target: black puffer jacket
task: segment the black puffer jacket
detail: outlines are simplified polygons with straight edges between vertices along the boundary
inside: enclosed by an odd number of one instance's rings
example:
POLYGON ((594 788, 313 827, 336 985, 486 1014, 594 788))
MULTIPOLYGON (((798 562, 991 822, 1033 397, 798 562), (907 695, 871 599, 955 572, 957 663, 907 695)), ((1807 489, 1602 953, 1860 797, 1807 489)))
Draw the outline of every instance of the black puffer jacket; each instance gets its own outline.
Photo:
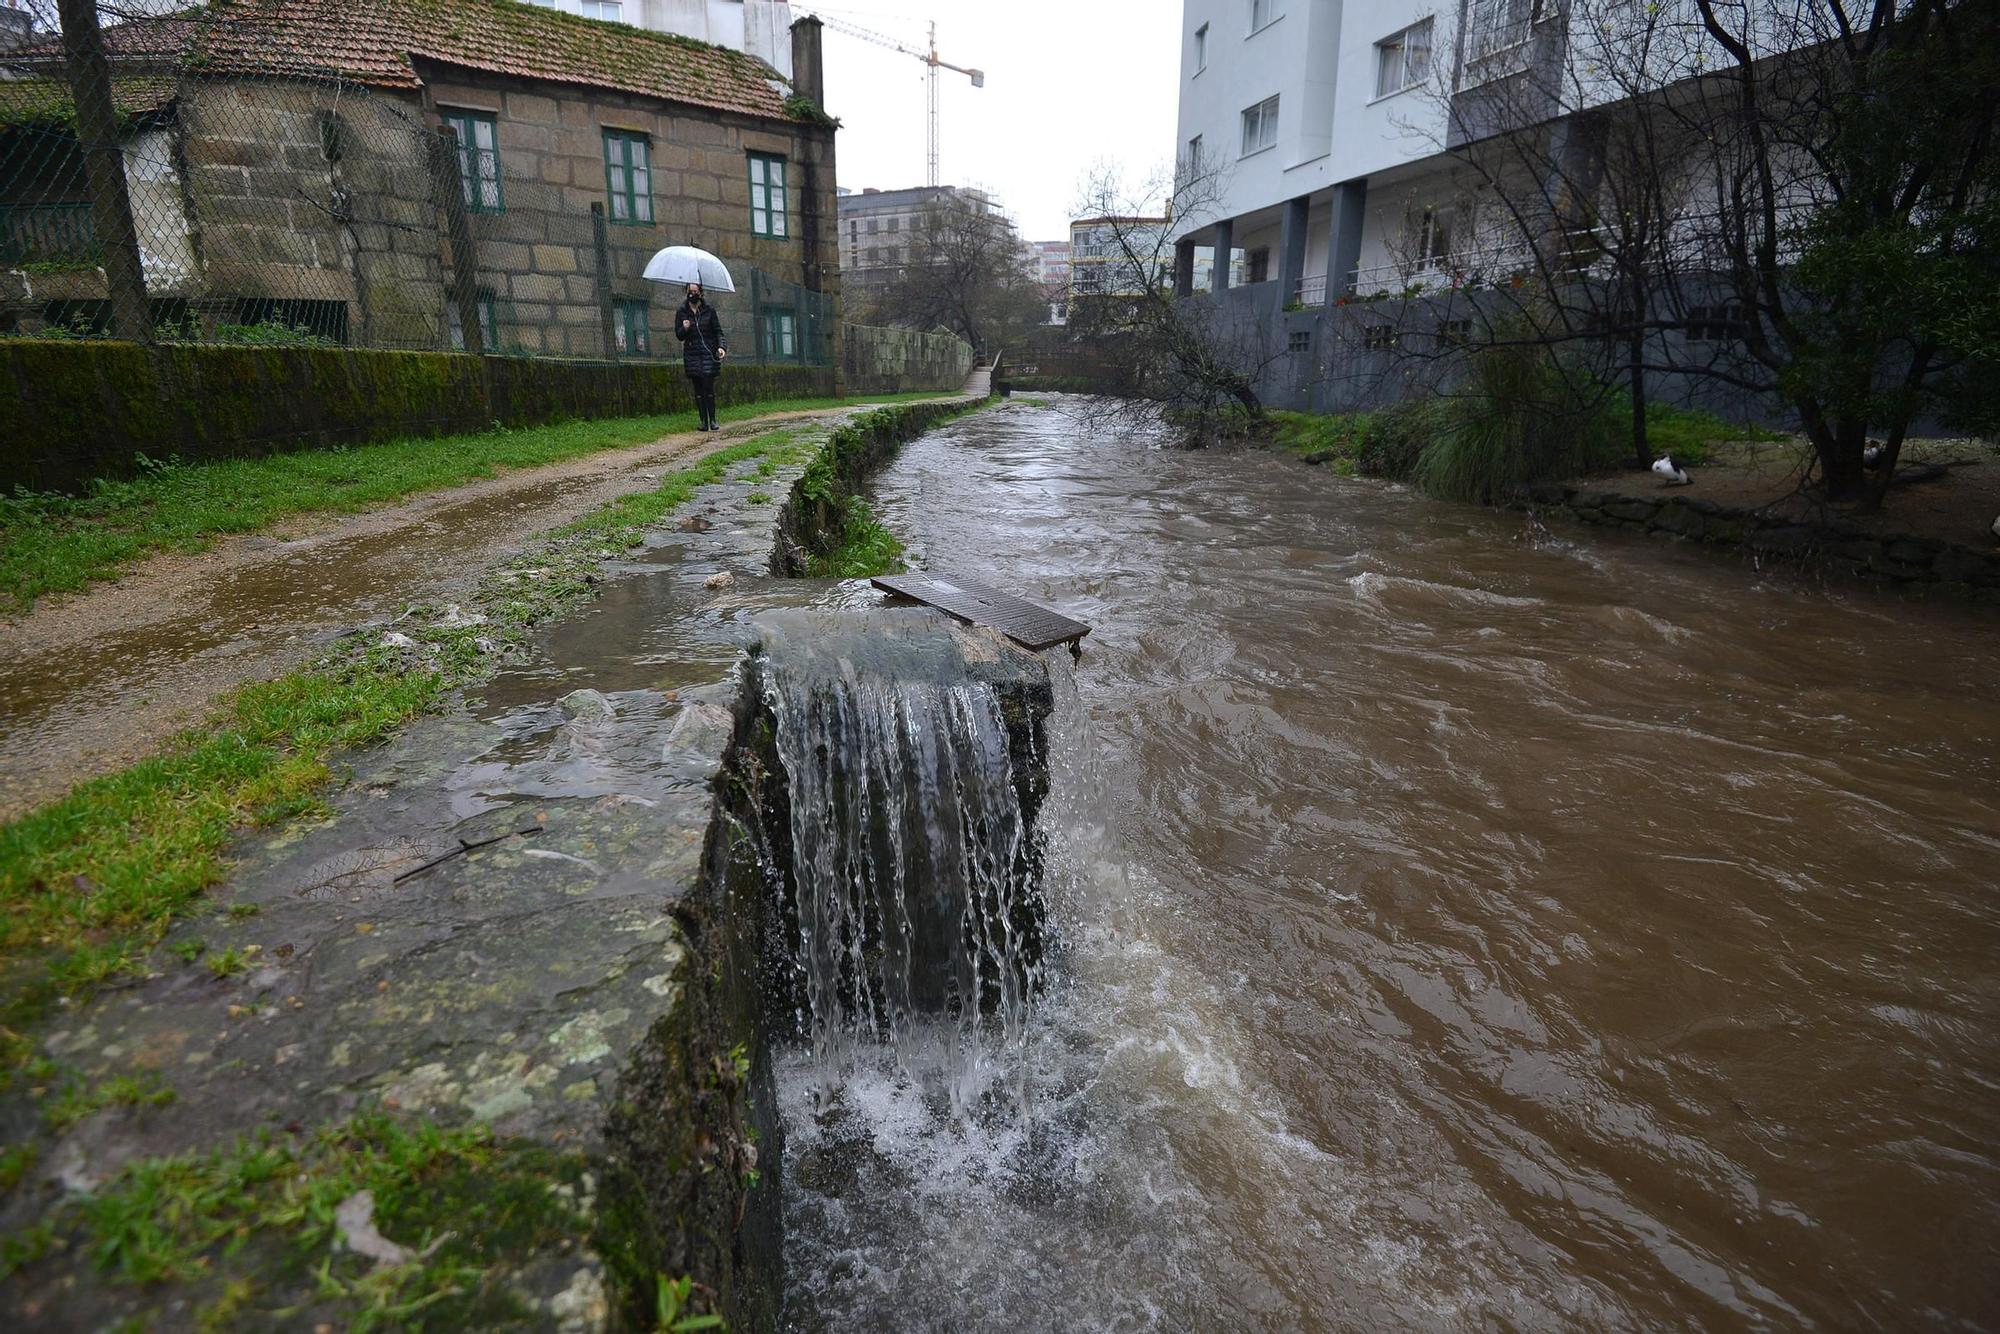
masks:
POLYGON ((682 343, 685 372, 692 376, 718 376, 721 366, 720 351, 726 348, 726 341, 716 311, 711 304, 703 302, 698 312, 685 300, 676 311, 674 319, 674 334, 682 343))

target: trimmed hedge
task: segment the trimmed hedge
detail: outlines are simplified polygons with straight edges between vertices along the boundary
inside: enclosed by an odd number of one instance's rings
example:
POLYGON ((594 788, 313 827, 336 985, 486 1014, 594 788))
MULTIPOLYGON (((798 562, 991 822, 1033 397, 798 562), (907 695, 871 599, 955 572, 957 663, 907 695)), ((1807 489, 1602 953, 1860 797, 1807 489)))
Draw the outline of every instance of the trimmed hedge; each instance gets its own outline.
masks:
MULTIPOLYGON (((162 345, 150 348, 113 341, 0 339, 0 489, 77 490, 94 478, 132 476, 141 456, 199 461, 404 437, 586 418, 645 415, 691 409, 689 384, 679 364, 537 360, 426 352, 212 345, 162 345)), ((717 383, 722 403, 833 395, 833 367, 730 366, 717 383)))

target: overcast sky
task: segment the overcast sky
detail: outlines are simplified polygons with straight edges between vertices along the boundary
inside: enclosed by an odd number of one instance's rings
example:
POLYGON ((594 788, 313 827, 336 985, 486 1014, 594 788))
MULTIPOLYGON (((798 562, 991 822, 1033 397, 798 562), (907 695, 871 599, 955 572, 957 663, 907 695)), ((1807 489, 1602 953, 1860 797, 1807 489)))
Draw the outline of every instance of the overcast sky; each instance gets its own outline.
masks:
MULTIPOLYGON (((940 181, 993 190, 1030 240, 1063 239, 1087 175, 1098 161, 1116 163, 1136 180, 1167 166, 1174 150, 1180 0, 1003 0, 973 5, 960 0, 844 0, 830 4, 793 0, 794 10, 851 22, 922 50, 928 21, 936 18, 941 59, 986 72, 986 85, 975 90, 965 76, 942 69, 940 181)), ((844 122, 838 137, 837 183, 854 191, 925 184, 925 67, 920 61, 828 28, 824 35, 828 110, 844 122)))

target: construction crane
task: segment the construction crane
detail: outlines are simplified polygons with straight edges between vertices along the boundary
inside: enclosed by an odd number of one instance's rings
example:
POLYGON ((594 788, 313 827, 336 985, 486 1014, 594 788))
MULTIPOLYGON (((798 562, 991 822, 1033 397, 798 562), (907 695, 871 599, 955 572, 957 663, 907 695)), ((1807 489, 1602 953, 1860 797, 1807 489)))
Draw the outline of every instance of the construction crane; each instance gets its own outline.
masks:
POLYGON ((929 50, 919 50, 895 39, 823 13, 815 13, 815 17, 838 32, 888 48, 917 59, 927 65, 927 185, 934 187, 939 186, 939 70, 946 69, 968 76, 974 88, 984 87, 984 71, 959 66, 940 59, 937 46, 936 22, 929 22, 929 50))

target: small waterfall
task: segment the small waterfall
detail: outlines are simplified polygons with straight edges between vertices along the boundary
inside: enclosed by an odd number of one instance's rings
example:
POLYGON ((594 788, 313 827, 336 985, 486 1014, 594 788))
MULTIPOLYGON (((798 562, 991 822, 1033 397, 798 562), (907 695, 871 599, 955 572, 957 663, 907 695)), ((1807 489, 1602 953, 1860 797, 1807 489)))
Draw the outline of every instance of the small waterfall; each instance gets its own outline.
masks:
POLYGON ((962 661, 959 634, 926 613, 919 632, 824 637, 769 633, 753 667, 782 781, 766 804, 767 843, 788 842, 788 876, 780 869, 787 957, 779 969, 823 1083, 832 1085, 866 1045, 886 1044, 906 1075, 942 1074, 957 1112, 977 1093, 987 1058, 1023 1047, 1042 949, 1034 815, 1046 783, 1038 749, 1049 684, 1038 660, 1020 653, 962 661), (1033 674, 1013 679, 992 669, 1002 663, 1033 674))

